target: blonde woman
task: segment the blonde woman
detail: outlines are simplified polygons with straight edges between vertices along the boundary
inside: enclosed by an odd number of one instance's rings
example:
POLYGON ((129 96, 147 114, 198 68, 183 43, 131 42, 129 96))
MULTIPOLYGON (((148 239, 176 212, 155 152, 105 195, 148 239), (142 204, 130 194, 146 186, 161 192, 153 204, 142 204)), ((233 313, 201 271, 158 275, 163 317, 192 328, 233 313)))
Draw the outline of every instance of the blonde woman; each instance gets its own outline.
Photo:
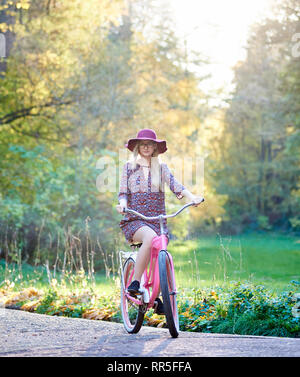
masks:
MULTIPOLYGON (((146 216, 157 216, 160 214, 165 214, 165 203, 164 184, 166 183, 179 200, 185 197, 194 202, 196 207, 202 201, 202 197, 193 195, 179 182, 175 178, 170 171, 167 164, 161 162, 159 155, 167 151, 166 141, 157 139, 155 131, 151 129, 144 129, 139 131, 136 138, 129 139, 126 146, 129 150, 133 152, 131 159, 124 164, 118 197, 119 203, 116 208, 119 213, 124 214, 123 209, 128 207, 146 216)), ((131 214, 127 213, 120 222, 120 226, 128 243, 142 243, 136 261, 133 281, 128 288, 130 294, 134 295, 139 291, 141 277, 150 260, 150 254, 152 239, 160 234, 160 229, 159 220, 146 221, 131 214)), ((157 314, 163 313, 163 305, 159 299, 157 299, 158 303, 157 314)), ((164 219, 164 229, 165 235, 169 238, 166 219, 164 219)))

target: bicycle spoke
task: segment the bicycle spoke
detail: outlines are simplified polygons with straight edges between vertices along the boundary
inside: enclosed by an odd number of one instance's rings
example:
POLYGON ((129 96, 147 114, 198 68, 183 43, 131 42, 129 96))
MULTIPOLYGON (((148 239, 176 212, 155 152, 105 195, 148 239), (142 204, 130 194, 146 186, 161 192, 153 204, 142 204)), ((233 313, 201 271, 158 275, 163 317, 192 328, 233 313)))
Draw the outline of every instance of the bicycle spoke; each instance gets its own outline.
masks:
POLYGON ((142 325, 144 317, 145 310, 143 305, 138 305, 132 301, 127 297, 127 293, 124 288, 129 286, 132 280, 133 275, 134 271, 134 261, 132 258, 128 258, 124 264, 122 274, 123 272, 124 285, 121 286, 121 310, 123 321, 124 326, 127 332, 132 333, 137 333, 140 329, 142 325))

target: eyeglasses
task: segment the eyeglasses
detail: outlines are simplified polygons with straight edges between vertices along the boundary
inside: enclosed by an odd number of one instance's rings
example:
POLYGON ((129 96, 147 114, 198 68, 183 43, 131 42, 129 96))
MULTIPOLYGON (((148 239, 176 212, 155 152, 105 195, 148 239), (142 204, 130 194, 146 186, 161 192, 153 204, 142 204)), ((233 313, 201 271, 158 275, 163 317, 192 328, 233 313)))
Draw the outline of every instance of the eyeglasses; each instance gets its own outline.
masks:
POLYGON ((141 144, 140 142, 140 147, 154 147, 155 143, 154 142, 150 142, 146 143, 142 142, 141 144))

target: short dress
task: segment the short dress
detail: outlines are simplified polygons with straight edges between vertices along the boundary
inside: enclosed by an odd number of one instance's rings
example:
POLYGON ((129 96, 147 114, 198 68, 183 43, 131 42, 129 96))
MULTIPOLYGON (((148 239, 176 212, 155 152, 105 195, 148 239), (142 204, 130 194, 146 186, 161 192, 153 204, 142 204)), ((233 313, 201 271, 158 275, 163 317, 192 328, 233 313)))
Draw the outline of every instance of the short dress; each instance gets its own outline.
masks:
MULTIPOLYGON (((118 198, 119 202, 123 198, 127 200, 127 208, 132 209, 146 216, 157 216, 161 214, 166 214, 165 209, 165 196, 164 187, 166 182, 170 189, 175 194, 178 199, 183 199, 182 191, 186 188, 181 183, 177 181, 165 163, 160 163, 160 174, 162 186, 160 190, 151 190, 151 172, 149 168, 148 179, 145 178, 142 166, 137 163, 135 169, 132 169, 129 161, 125 163, 120 181, 118 198)), ((120 222, 119 225, 124 234, 127 241, 130 244, 134 242, 132 238, 136 231, 141 227, 146 225, 153 229, 157 235, 160 235, 160 227, 159 220, 144 220, 135 215, 128 213, 126 213, 120 222)), ((163 227, 165 235, 169 238, 169 234, 167 226, 167 219, 163 219, 163 227)))

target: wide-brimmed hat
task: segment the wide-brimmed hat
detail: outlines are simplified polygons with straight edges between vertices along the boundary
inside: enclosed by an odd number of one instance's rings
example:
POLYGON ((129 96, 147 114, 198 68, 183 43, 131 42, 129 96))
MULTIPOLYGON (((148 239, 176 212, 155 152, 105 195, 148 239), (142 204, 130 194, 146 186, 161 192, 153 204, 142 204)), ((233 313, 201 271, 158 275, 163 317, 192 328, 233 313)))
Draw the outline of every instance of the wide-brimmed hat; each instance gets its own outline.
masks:
POLYGON ((157 144, 158 153, 163 153, 167 151, 166 141, 157 139, 157 137, 155 131, 151 129, 143 129, 138 132, 138 133, 136 138, 129 139, 126 145, 125 143, 125 146, 131 151, 133 151, 136 144, 139 140, 150 140, 156 142, 157 144))

